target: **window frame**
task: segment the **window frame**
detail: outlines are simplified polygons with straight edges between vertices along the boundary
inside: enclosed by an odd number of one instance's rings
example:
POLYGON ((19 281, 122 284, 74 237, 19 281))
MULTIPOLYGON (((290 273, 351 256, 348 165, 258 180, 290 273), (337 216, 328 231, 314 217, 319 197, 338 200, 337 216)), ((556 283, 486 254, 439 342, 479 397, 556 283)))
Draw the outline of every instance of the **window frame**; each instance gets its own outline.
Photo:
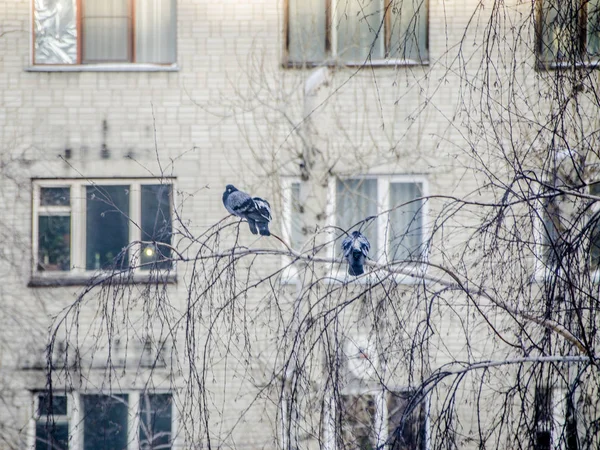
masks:
MULTIPOLYGON (((139 436, 141 416, 141 399, 144 394, 167 394, 171 396, 171 449, 179 448, 177 433, 178 416, 175 404, 175 396, 172 390, 164 389, 140 390, 132 389, 109 393, 98 390, 81 391, 73 390, 65 391, 58 388, 53 388, 53 395, 67 395, 67 415, 65 420, 68 420, 69 450, 79 450, 84 448, 85 428, 83 412, 83 397, 90 395, 101 395, 105 396, 116 395, 127 395, 127 443, 127 450, 140 450, 140 441, 139 436)), ((28 446, 29 450, 35 450, 36 444, 36 424, 39 419, 38 411, 39 395, 49 392, 46 390, 30 391, 33 396, 32 406, 33 412, 30 417, 28 446)))
POLYGON ((536 66, 538 70, 543 70, 580 67, 596 68, 600 67, 600 55, 592 56, 588 53, 587 45, 588 39, 588 15, 587 8, 589 3, 584 0, 580 0, 580 10, 578 14, 576 27, 578 30, 577 42, 578 50, 577 55, 569 55, 568 58, 561 60, 555 58, 551 59, 545 59, 543 48, 544 44, 543 40, 544 32, 544 2, 547 0, 536 0, 535 7, 535 48, 536 66))
MULTIPOLYGON (((115 273, 129 272, 133 274, 133 282, 147 282, 151 280, 152 273, 166 276, 166 281, 176 281, 176 265, 174 261, 170 269, 162 269, 142 270, 138 267, 132 267, 132 262, 138 252, 130 251, 128 255, 129 261, 129 267, 122 270, 86 270, 86 188, 90 186, 109 186, 130 185, 130 193, 137 193, 129 196, 128 238, 128 247, 141 240, 141 219, 142 215, 141 196, 141 185, 171 185, 171 202, 170 209, 172 225, 175 214, 174 207, 176 200, 176 178, 172 177, 155 178, 151 177, 129 178, 110 178, 35 178, 31 179, 32 187, 32 234, 31 279, 29 286, 75 285, 86 284, 91 279, 100 276, 111 276, 115 273), (48 207, 40 206, 41 188, 47 187, 70 187, 70 213, 71 217, 70 256, 70 270, 64 271, 38 271, 39 255, 39 218, 41 214, 54 206, 48 207)), ((173 232, 171 245, 174 246, 173 232)), ((117 276, 114 281, 119 281, 117 276)))
MULTIPOLYGON (((384 67, 389 66, 428 66, 430 59, 429 55, 430 51, 429 26, 429 0, 423 0, 422 2, 425 8, 425 23, 426 27, 425 40, 424 44, 427 55, 423 60, 384 57, 383 59, 351 60, 345 60, 339 57, 336 46, 337 42, 337 38, 331 24, 335 22, 337 11, 337 5, 340 0, 325 0, 325 27, 326 31, 325 42, 325 56, 323 60, 317 61, 295 61, 290 57, 289 46, 290 41, 289 28, 290 14, 289 10, 290 6, 290 0, 284 0, 283 45, 282 56, 283 54, 283 66, 287 68, 294 68, 328 66, 342 66, 353 67, 362 66, 366 64, 370 66, 380 66, 384 67)), ((384 6, 385 14, 384 19, 385 23, 383 28, 384 40, 384 52, 387 56, 389 52, 389 42, 391 34, 389 30, 390 14, 387 13, 391 0, 381 0, 384 6)))
POLYGON ((73 0, 75 20, 75 25, 77 32, 76 41, 77 47, 75 63, 50 63, 36 62, 36 54, 35 50, 36 40, 36 33, 35 20, 36 15, 35 0, 31 0, 31 21, 30 66, 25 69, 30 72, 81 71, 178 71, 177 59, 177 33, 178 29, 177 12, 177 2, 173 2, 174 26, 174 57, 172 62, 160 63, 136 62, 136 9, 135 0, 127 0, 130 17, 128 23, 128 44, 127 49, 129 61, 104 61, 84 62, 83 51, 85 36, 83 32, 84 10, 84 4, 86 0, 73 0))
MULTIPOLYGON (((421 230, 421 243, 423 250, 423 263, 406 264, 402 268, 415 275, 422 275, 427 269, 427 263, 429 259, 429 247, 426 237, 429 226, 429 203, 426 199, 429 195, 429 185, 427 177, 421 174, 360 174, 341 177, 337 176, 330 176, 328 187, 327 225, 331 232, 329 255, 332 259, 342 260, 341 245, 342 239, 335 239, 335 232, 337 224, 336 209, 337 200, 336 195, 337 179, 349 180, 356 179, 377 179, 377 209, 378 213, 377 226, 378 233, 377 249, 381 254, 375 261, 374 254, 369 255, 370 259, 381 264, 391 264, 395 261, 388 259, 389 241, 389 228, 387 224, 389 219, 390 203, 390 185, 394 183, 420 183, 422 195, 416 198, 424 198, 421 210, 422 225, 421 230), (385 261, 380 259, 385 255, 385 261)), ((345 261, 340 264, 333 264, 332 269, 332 277, 336 280, 349 280, 345 261)), ((400 274, 396 274, 397 281, 406 284, 418 283, 417 278, 400 274)), ((368 282, 370 278, 370 273, 379 271, 365 271, 365 275, 350 278, 355 282, 368 282)))

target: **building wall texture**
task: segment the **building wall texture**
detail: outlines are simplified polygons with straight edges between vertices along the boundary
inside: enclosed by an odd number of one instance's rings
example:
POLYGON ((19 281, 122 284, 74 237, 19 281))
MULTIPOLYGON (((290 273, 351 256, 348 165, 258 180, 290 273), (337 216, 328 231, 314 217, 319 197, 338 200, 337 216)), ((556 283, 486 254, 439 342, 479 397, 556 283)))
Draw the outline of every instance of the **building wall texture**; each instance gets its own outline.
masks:
MULTIPOLYGON (((550 90, 547 78, 536 69, 533 5, 516 1, 501 11, 474 1, 428 0, 428 65, 291 68, 285 66, 285 0, 177 0, 177 64, 167 70, 60 71, 53 67, 45 71, 32 64, 32 0, 0 0, 0 237, 0 378, 3 406, 0 411, 0 448, 32 448, 33 391, 47 389, 50 382, 62 389, 101 392, 151 387, 174 392, 178 420, 175 447, 198 448, 208 445, 233 448, 276 448, 284 444, 281 409, 287 386, 271 369, 306 354, 304 378, 319 379, 327 360, 318 327, 311 328, 305 317, 328 324, 327 313, 354 296, 362 300, 338 315, 339 327, 360 335, 391 311, 405 327, 382 330, 382 340, 397 350, 414 351, 421 363, 388 355, 395 368, 385 375, 390 385, 405 386, 442 365, 456 360, 501 359, 511 351, 491 330, 490 323, 503 330, 513 326, 505 314, 484 301, 477 308, 487 309, 489 322, 479 324, 472 301, 459 293, 429 308, 410 277, 400 278, 392 296, 397 303, 380 307, 381 285, 363 291, 363 285, 336 287, 327 283, 304 297, 300 293, 323 273, 316 267, 300 278, 278 273, 283 257, 270 255, 236 261, 235 270, 226 268, 222 253, 237 247, 282 251, 278 240, 253 237, 245 226, 228 217, 220 198, 227 183, 270 200, 273 212, 272 233, 286 237, 282 215, 285 180, 304 178, 306 238, 329 243, 332 235, 323 232, 333 217, 329 195, 336 177, 367 175, 396 175, 425 178, 430 200, 427 205, 425 222, 441 231, 429 245, 431 262, 470 265, 482 257, 477 248, 467 252, 462 245, 474 234, 482 219, 474 204, 437 224, 449 198, 476 198, 481 202, 496 200, 479 168, 480 163, 502 177, 507 164, 491 151, 518 140, 525 148, 540 137, 527 125, 550 112, 553 103, 541 94, 550 90), (146 178, 175 177, 175 245, 187 260, 176 263, 176 282, 48 287, 32 287, 32 179, 146 178), (144 334, 171 341, 166 367, 142 368, 111 362, 115 338, 132 343, 128 351, 132 359, 144 334), (56 339, 70 341, 71 353, 81 348, 82 368, 49 372, 39 365, 56 329, 56 339), (502 105, 508 99, 523 121, 503 130, 484 126, 504 119, 505 108, 487 109, 490 104, 502 105), (303 344, 294 344, 283 324, 306 327, 303 344), (419 345, 411 341, 426 320, 432 334, 419 345), (267 282, 245 291, 262 277, 273 274, 267 282), (504 90, 512 79, 517 93, 504 90)), ((476 422, 497 412, 492 390, 481 390, 491 400, 476 411, 471 394, 479 389, 477 376, 470 374, 457 395, 457 448, 468 448, 477 432, 476 422)), ((330 445, 317 433, 324 416, 315 409, 296 418, 308 428, 300 446, 314 448, 330 445)), ((444 387, 431 396, 431 413, 435 415, 443 406, 444 387)), ((311 386, 303 385, 307 410, 319 404, 311 386)), ((473 266, 474 278, 479 279, 480 269, 473 266)))

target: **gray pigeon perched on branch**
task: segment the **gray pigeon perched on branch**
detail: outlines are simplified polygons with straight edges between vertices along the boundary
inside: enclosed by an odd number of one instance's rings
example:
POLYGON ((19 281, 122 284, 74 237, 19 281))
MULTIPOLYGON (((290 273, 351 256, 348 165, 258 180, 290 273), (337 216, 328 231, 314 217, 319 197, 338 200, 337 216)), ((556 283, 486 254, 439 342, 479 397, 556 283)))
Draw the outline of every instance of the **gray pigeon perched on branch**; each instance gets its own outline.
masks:
POLYGON ((232 185, 227 185, 222 197, 223 203, 227 211, 243 219, 247 220, 250 230, 254 235, 259 233, 264 236, 271 236, 268 227, 271 218, 271 212, 269 203, 265 200, 258 197, 253 198, 245 192, 240 191, 232 185))
POLYGON ((357 231, 353 231, 351 235, 347 236, 342 243, 342 248, 344 256, 349 263, 348 272, 350 275, 357 276, 364 273, 364 263, 370 249, 370 244, 366 237, 361 233, 357 231))

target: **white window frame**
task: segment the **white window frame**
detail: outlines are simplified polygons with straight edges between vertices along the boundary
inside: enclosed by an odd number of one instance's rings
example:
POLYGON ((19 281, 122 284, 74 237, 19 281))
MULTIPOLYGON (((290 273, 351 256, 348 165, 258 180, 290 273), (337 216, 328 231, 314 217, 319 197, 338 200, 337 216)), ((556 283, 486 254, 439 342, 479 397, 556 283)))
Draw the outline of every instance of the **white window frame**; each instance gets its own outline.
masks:
MULTIPOLYGON (((301 249, 293 249, 292 244, 292 185, 299 183, 300 185, 300 189, 302 189, 302 180, 298 177, 286 177, 281 179, 282 193, 282 213, 281 217, 282 223, 282 238, 293 250, 301 252, 301 249)), ((292 265, 293 258, 285 254, 282 258, 282 267, 284 267, 283 275, 283 279, 292 282, 298 278, 300 268, 298 267, 298 263, 292 265)))
MULTIPOLYGON (((309 66, 319 66, 323 64, 345 66, 361 66, 365 64, 365 60, 346 60, 339 57, 337 51, 337 34, 331 24, 335 24, 338 19, 338 4, 342 0, 325 0, 330 3, 324 7, 326 8, 325 15, 329 10, 329 15, 326 19, 326 28, 327 38, 330 43, 330 48, 326 49, 326 53, 324 59, 320 61, 295 61, 290 58, 287 38, 284 39, 285 45, 284 52, 286 59, 285 65, 292 67, 305 65, 309 66)), ((369 59, 369 65, 378 66, 417 66, 429 64, 429 30, 430 26, 429 21, 429 0, 423 0, 425 9, 426 35, 425 49, 427 53, 427 57, 422 60, 395 58, 369 59)), ((284 36, 288 34, 290 16, 289 11, 289 0, 286 0, 285 9, 285 31, 284 36)), ((383 45, 386 45, 385 40, 386 32, 385 28, 388 20, 384 18, 386 22, 381 29, 383 35, 383 45)), ((380 0, 384 8, 388 0, 380 0)), ((385 53, 389 50, 384 47, 385 53)))
MULTIPOLYGON (((143 393, 150 394, 171 394, 171 448, 175 449, 180 447, 177 431, 178 417, 175 405, 175 396, 173 391, 156 389, 151 391, 133 390, 126 390, 122 392, 114 392, 110 393, 94 390, 82 392, 72 391, 67 392, 67 416, 54 416, 62 418, 60 422, 68 420, 69 428, 69 450, 79 450, 84 448, 84 432, 83 401, 82 397, 88 395, 128 395, 127 443, 128 442, 127 450, 140 450, 139 434, 140 420, 140 398, 143 393)), ((38 413, 38 396, 48 391, 34 391, 32 405, 34 409, 30 419, 28 446, 29 450, 35 450, 36 440, 36 423, 39 418, 38 413)), ((55 395, 64 395, 64 391, 54 388, 55 395)))
MULTIPOLYGON (((131 193, 138 193, 129 197, 129 245, 141 241, 141 230, 138 226, 141 222, 141 185, 147 185, 162 184, 171 186, 171 219, 173 224, 174 214, 174 207, 176 199, 175 178, 106 178, 84 179, 41 179, 32 179, 32 279, 42 279, 57 280, 82 277, 88 279, 99 274, 110 274, 110 271, 94 270, 86 270, 86 191, 87 186, 106 186, 129 185, 131 193), (38 271, 39 218, 40 214, 47 213, 51 216, 53 212, 60 214, 70 212, 71 220, 70 263, 71 269, 67 271, 38 271), (70 206, 40 206, 41 188, 52 188, 55 187, 70 187, 70 206)), ((131 269, 137 279, 141 281, 148 277, 149 271, 141 270, 137 267, 131 269)), ((174 261, 170 269, 160 269, 159 273, 175 273, 176 267, 174 261)), ((128 256, 130 267, 134 261, 134 251, 130 251, 128 256)), ((170 242, 173 247, 175 242, 170 242)))
MULTIPOLYGON (((365 175, 335 176, 330 177, 328 186, 329 192, 327 209, 328 227, 333 230, 336 225, 336 184, 338 179, 346 180, 361 179, 377 179, 378 224, 378 238, 377 247, 382 255, 386 255, 386 261, 381 260, 381 256, 375 261, 381 263, 392 263, 387 260, 388 248, 388 216, 390 196, 390 184, 395 183, 421 183, 423 204, 421 209, 422 223, 421 242, 423 246, 423 264, 413 264, 403 266, 403 270, 415 276, 408 276, 401 274, 396 274, 397 281, 406 284, 413 284, 420 281, 418 277, 426 272, 429 255, 429 248, 426 237, 429 231, 430 225, 428 220, 429 214, 429 203, 426 199, 429 195, 429 185, 426 175, 392 174, 369 174, 365 175)), ((332 280, 342 281, 369 282, 371 272, 376 275, 378 271, 365 271, 365 276, 351 277, 347 274, 346 262, 335 264, 332 268, 332 280)), ((342 258, 341 247, 341 239, 335 240, 335 230, 331 231, 329 254, 332 259, 342 258)), ((369 258, 373 258, 377 255, 369 255, 369 258)))

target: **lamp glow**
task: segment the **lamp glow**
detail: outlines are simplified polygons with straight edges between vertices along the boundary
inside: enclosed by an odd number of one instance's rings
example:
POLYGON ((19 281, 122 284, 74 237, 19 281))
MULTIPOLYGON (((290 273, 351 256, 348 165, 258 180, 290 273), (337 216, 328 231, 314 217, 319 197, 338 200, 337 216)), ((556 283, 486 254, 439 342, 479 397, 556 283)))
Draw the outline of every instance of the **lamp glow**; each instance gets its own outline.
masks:
POLYGON ((144 251, 145 256, 150 257, 152 257, 154 255, 154 251, 153 247, 149 246, 145 248, 144 251))

